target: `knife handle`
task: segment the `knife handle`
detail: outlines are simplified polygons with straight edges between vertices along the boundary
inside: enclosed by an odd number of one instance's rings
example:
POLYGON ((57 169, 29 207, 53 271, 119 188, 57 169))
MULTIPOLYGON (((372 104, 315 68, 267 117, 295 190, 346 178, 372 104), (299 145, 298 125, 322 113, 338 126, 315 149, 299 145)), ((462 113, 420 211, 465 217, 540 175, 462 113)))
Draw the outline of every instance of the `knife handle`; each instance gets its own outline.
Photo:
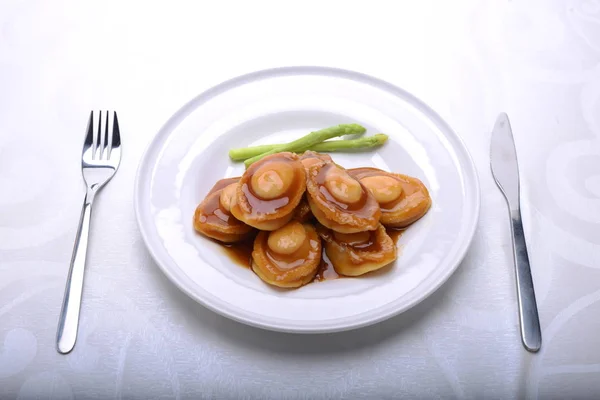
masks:
POLYGON ((542 338, 538 312, 530 266, 522 222, 520 209, 511 211, 511 223, 513 243, 513 249, 515 265, 517 289, 521 335, 524 347, 531 352, 536 352, 540 350, 542 338))

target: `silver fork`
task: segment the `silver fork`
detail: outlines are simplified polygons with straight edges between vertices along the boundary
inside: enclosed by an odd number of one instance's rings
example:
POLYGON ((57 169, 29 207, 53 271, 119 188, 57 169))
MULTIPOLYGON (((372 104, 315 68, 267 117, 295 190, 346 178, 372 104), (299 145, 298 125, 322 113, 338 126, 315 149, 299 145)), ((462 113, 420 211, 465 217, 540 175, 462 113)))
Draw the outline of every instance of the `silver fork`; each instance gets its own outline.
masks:
POLYGON ((78 328, 84 278, 84 274, 92 208, 95 197, 98 192, 114 175, 120 163, 121 155, 121 145, 120 134, 116 112, 114 112, 113 123, 109 123, 109 111, 107 111, 104 122, 102 110, 99 112, 97 130, 94 130, 94 114, 93 110, 90 114, 82 155, 82 174, 87 187, 78 230, 76 236, 61 312, 59 319, 57 334, 57 349, 59 353, 65 354, 70 352, 75 346, 78 328))

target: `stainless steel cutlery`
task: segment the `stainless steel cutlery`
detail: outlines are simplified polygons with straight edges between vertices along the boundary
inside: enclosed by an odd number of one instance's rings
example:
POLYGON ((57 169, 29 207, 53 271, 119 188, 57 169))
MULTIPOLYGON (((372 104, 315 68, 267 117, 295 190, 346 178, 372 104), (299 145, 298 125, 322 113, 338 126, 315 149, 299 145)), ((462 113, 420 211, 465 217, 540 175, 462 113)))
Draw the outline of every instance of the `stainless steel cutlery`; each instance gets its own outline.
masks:
POLYGON ((537 306, 525 237, 521 218, 520 205, 520 189, 519 174, 516 151, 512 132, 508 116, 503 113, 498 117, 493 130, 491 140, 491 165, 492 173, 507 202, 510 214, 510 224, 512 236, 513 252, 515 267, 521 335, 524 347, 529 351, 536 352, 540 349, 542 339, 537 306))
POLYGON ((79 224, 77 232, 61 311, 58 325, 57 338, 57 348, 58 352, 65 354, 70 352, 76 343, 83 288, 86 259, 91 219, 92 206, 96 196, 100 190, 114 175, 119 167, 121 156, 121 142, 117 114, 106 111, 97 113, 96 124, 93 110, 90 114, 82 155, 82 173, 86 186, 86 191, 79 224))

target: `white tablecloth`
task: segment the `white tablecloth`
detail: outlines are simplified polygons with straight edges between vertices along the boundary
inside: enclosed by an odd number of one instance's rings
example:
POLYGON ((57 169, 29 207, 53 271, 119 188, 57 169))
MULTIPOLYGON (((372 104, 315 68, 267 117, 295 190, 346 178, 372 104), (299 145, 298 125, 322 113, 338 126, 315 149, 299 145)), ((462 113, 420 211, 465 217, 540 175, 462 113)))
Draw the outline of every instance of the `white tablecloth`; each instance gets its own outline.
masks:
POLYGON ((599 1, 455 1, 449 2, 277 1, 161 3, 28 1, 6 0, 0 3, 0 399, 200 398, 295 399, 344 398, 589 398, 600 394, 600 155, 600 5, 599 1), (322 65, 350 69, 380 77, 409 90, 433 107, 462 135, 476 163, 482 187, 482 212, 475 240, 459 270, 439 291, 408 313, 358 331, 316 336, 275 333, 244 326, 212 313, 180 293, 153 263, 138 233, 132 205, 132 187, 138 161, 155 132, 184 102, 220 81, 254 70, 287 65, 322 65), (118 110, 125 153, 118 173, 100 195, 94 212, 79 338, 76 348, 69 356, 56 354, 55 331, 84 190, 80 169, 80 150, 90 109, 118 110), (525 352, 520 342, 506 206, 489 170, 489 133, 500 110, 511 116, 522 175, 524 220, 543 331, 543 348, 536 356, 525 352))

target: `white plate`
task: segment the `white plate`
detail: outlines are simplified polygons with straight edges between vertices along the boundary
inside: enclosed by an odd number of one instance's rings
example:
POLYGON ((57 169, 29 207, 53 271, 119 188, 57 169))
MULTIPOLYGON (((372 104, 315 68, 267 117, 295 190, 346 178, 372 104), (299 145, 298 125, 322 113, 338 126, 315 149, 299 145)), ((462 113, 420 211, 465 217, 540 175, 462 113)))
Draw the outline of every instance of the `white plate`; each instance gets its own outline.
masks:
POLYGON ((372 77, 344 70, 310 67, 295 67, 262 71, 239 77, 218 85, 195 98, 174 115, 159 132, 149 146, 140 164, 135 185, 135 204, 138 223, 148 249, 166 276, 185 293, 210 309, 240 322, 272 330, 305 333, 330 332, 355 328, 381 321, 410 308, 435 291, 455 270, 464 256, 474 234, 479 212, 479 187, 474 165, 462 141, 442 119, 423 103, 405 91, 372 77), (194 209, 217 180, 243 174, 243 164, 232 163, 226 154, 230 148, 258 144, 284 142, 320 128, 347 122, 357 122, 365 126, 369 135, 382 132, 390 136, 388 143, 376 151, 359 154, 333 154, 334 160, 345 167, 371 166, 418 177, 428 186, 434 204, 426 216, 409 228, 399 241, 400 255, 395 265, 384 272, 358 278, 349 278, 313 283, 296 290, 278 290, 262 282, 254 273, 231 262, 218 245, 196 234, 191 226, 194 209))

